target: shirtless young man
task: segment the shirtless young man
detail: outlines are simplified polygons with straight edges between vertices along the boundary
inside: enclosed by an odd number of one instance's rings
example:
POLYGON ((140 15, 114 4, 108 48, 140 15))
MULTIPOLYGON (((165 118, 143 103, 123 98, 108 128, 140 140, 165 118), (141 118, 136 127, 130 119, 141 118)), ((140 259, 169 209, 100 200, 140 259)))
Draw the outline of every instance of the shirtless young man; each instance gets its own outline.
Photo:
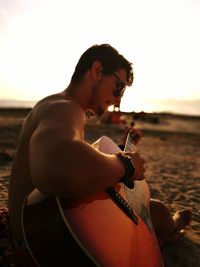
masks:
POLYGON ((124 92, 126 86, 130 86, 133 81, 133 72, 132 65, 110 45, 104 44, 102 45, 94 45, 83 53, 76 67, 70 83, 64 91, 47 97, 38 102, 26 119, 20 137, 13 164, 9 192, 9 200, 10 222, 12 233, 15 240, 19 242, 23 241, 23 236, 21 224, 21 216, 23 203, 27 195, 35 188, 49 196, 55 196, 69 198, 80 198, 103 190, 118 183, 125 175, 134 180, 140 180, 144 179, 144 162, 139 154, 129 154, 133 166, 135 171, 134 175, 128 174, 122 161, 117 155, 109 155, 99 152, 90 145, 85 142, 83 138, 85 123, 86 123, 85 112, 90 111, 98 116, 102 115, 109 106, 115 104, 119 104, 124 92))

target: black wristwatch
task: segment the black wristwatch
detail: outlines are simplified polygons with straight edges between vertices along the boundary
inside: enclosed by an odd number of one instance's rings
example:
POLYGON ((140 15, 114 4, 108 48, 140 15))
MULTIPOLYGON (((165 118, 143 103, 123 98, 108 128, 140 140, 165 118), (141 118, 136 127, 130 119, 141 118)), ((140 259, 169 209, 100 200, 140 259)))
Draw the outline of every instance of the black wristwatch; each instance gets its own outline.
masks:
POLYGON ((120 152, 115 155, 120 159, 123 164, 125 168, 125 176, 119 181, 121 182, 129 188, 132 189, 134 188, 134 179, 133 181, 132 177, 135 173, 135 169, 134 167, 130 156, 122 153, 120 152))

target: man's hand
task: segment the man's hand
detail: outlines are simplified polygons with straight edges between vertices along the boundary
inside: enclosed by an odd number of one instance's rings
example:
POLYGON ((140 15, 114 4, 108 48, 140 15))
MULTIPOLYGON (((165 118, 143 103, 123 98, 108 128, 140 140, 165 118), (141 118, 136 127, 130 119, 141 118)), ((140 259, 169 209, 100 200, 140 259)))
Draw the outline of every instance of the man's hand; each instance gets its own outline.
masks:
POLYGON ((129 134, 132 138, 134 145, 137 145, 141 139, 142 133, 141 135, 141 130, 136 128, 130 128, 127 133, 127 137, 129 134))

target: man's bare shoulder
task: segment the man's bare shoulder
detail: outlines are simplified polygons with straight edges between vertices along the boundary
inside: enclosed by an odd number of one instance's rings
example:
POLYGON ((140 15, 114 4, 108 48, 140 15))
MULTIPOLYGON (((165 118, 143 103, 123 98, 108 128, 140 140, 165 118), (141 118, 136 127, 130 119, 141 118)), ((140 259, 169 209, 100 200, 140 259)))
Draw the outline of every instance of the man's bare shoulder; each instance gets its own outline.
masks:
POLYGON ((73 101, 60 98, 56 99, 52 98, 48 99, 49 98, 42 100, 34 107, 33 112, 34 115, 37 119, 39 121, 47 119, 55 119, 67 121, 65 120, 71 120, 79 118, 79 120, 84 121, 85 121, 85 117, 83 109, 75 102, 73 101))

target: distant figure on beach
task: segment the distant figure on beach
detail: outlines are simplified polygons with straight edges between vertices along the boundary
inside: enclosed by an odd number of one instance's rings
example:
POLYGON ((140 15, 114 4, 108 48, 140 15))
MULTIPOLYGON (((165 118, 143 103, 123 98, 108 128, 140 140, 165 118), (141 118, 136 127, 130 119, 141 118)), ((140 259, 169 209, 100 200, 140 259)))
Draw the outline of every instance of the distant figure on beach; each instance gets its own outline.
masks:
MULTIPOLYGON (((76 66, 70 82, 66 89, 59 93, 48 96, 37 103, 25 120, 16 151, 13 163, 9 191, 9 213, 11 230, 19 257, 20 266, 31 266, 32 257, 29 258, 29 250, 24 235, 24 231, 22 223, 22 213, 27 197, 34 189, 38 189, 43 194, 50 197, 58 197, 71 200, 81 199, 105 190, 120 183, 129 184, 135 180, 144 180, 145 174, 144 161, 138 153, 128 153, 106 154, 99 151, 84 141, 84 129, 86 122, 85 114, 89 112, 99 117, 112 105, 119 105, 127 85, 131 87, 133 80, 133 65, 113 47, 108 44, 92 45, 82 54, 76 66)), ((150 206, 151 216, 155 231, 159 239, 164 241, 173 240, 182 229, 190 223, 191 215, 189 210, 180 211, 172 217, 167 208, 162 202, 152 200, 150 206)), ((34 231, 31 236, 34 240, 34 231)), ((35 222, 30 220, 30 224, 35 222)))

